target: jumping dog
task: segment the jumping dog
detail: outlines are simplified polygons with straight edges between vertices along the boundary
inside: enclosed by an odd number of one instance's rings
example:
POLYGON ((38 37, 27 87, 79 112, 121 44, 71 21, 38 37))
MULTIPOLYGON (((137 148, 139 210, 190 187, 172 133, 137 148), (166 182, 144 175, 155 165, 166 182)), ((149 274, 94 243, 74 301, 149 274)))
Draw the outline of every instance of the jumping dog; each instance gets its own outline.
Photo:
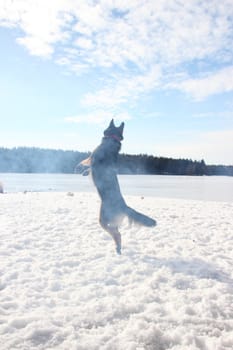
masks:
POLYGON ((124 217, 128 217, 130 222, 134 222, 140 225, 151 227, 156 226, 156 221, 149 217, 136 211, 128 206, 127 205, 121 193, 117 177, 117 160, 123 138, 124 122, 118 127, 116 127, 112 119, 108 127, 104 132, 104 136, 99 146, 94 150, 89 158, 80 163, 81 165, 86 167, 90 166, 93 181, 100 197, 101 201, 99 220, 101 227, 111 235, 115 243, 117 253, 121 255, 121 235, 118 229, 124 217))

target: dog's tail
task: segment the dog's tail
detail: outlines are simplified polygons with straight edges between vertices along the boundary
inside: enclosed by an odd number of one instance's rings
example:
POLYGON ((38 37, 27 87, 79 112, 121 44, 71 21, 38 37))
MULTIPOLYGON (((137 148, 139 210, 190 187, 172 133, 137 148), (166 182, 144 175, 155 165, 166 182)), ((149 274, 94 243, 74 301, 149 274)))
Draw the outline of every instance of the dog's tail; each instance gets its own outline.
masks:
POLYGON ((151 227, 156 226, 156 221, 153 219, 141 213, 140 213, 133 209, 129 207, 126 207, 126 215, 128 216, 129 220, 134 222, 140 225, 147 226, 147 227, 151 227))

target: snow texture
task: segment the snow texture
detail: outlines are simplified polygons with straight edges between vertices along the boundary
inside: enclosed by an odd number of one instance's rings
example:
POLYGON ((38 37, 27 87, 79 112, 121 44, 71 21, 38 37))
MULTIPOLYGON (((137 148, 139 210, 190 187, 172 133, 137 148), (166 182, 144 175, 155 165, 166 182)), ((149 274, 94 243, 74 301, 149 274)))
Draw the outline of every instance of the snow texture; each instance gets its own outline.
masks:
POLYGON ((156 219, 159 226, 152 229, 134 226, 129 227, 126 220, 121 229, 123 243, 122 256, 116 255, 112 239, 101 228, 98 223, 99 199, 95 193, 38 193, 9 193, 0 195, 0 350, 18 349, 23 350, 45 349, 72 350, 194 350, 220 350, 233 349, 233 203, 225 203, 136 197, 130 196, 126 197, 127 203, 134 208, 156 219))

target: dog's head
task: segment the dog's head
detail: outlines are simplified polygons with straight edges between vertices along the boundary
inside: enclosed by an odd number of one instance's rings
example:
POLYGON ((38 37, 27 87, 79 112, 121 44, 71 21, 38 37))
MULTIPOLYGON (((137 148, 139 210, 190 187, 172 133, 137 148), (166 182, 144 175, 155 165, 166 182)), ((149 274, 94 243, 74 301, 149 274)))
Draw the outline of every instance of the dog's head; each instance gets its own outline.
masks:
POLYGON ((120 142, 121 141, 123 140, 123 135, 124 123, 123 121, 119 127, 115 127, 114 120, 112 119, 108 127, 104 132, 104 136, 107 137, 111 138, 111 137, 115 139, 120 142))

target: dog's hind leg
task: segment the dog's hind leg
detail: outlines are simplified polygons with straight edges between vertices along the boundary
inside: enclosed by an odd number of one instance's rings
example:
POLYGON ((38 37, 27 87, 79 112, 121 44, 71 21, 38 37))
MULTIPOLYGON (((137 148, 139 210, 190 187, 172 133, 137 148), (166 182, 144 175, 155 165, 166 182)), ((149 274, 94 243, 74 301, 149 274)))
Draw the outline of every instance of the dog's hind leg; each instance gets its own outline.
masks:
POLYGON ((110 234, 114 241, 116 246, 116 251, 120 256, 121 252, 121 235, 119 231, 118 230, 118 224, 116 219, 112 212, 112 209, 109 203, 108 203, 104 205, 103 202, 101 204, 99 220, 100 224, 104 230, 108 232, 110 234))
POLYGON ((107 231, 109 232, 109 233, 112 237, 114 241, 116 246, 116 250, 117 254, 121 255, 121 234, 119 232, 117 227, 113 227, 109 226, 107 231))
POLYGON ((100 223, 104 230, 108 232, 110 234, 114 241, 116 246, 116 251, 120 256, 121 252, 121 235, 118 230, 118 227, 114 225, 113 225, 103 222, 103 220, 100 220, 100 223))

